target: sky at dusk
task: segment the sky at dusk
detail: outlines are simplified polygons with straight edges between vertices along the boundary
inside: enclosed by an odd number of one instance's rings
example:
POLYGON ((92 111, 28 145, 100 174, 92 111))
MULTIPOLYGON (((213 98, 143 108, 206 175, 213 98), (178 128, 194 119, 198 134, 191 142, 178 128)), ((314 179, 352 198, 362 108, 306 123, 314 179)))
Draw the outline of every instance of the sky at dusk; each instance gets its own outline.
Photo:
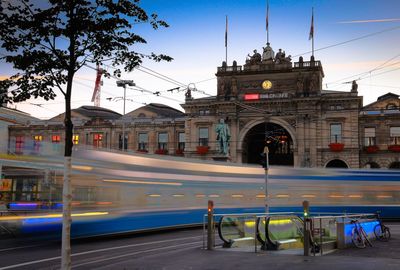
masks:
MULTIPOLYGON (((215 74, 225 57, 224 37, 225 33, 225 16, 228 15, 228 66, 235 59, 239 65, 244 65, 247 53, 252 53, 254 49, 261 51, 266 42, 266 0, 204 0, 200 1, 184 0, 143 0, 141 6, 150 13, 155 12, 162 19, 168 22, 171 27, 154 30, 149 26, 144 24, 135 25, 135 31, 147 40, 147 44, 135 46, 134 50, 144 53, 153 52, 167 54, 175 59, 171 62, 156 63, 145 59, 142 68, 131 73, 124 73, 121 78, 133 80, 144 92, 132 89, 127 89, 126 114, 146 103, 163 103, 183 111, 179 104, 184 102, 184 91, 171 93, 165 90, 177 87, 176 81, 184 85, 193 84, 200 92, 193 92, 194 98, 207 96, 203 92, 209 95, 216 95, 216 79, 215 74), (147 74, 151 70, 173 79, 175 84, 147 74), (147 93, 160 91, 161 96, 147 93)), ((276 51, 280 48, 293 57, 292 62, 297 62, 300 55, 306 60, 310 58, 311 43, 309 36, 311 20, 311 10, 314 6, 315 59, 322 62, 325 75, 323 82, 323 89, 349 91, 352 85, 344 83, 359 78, 358 94, 364 97, 364 105, 371 103, 388 91, 400 95, 400 0, 394 0, 270 0, 269 26, 271 47, 276 51)), ((73 89, 72 108, 93 104, 91 100, 96 74, 95 70, 84 66, 76 76, 73 89)), ((63 97, 60 93, 56 100, 46 101, 39 99, 34 99, 11 106, 42 119, 47 119, 65 111, 63 97)), ((123 109, 123 102, 120 98, 123 94, 123 89, 116 86, 116 80, 104 78, 101 95, 101 106, 122 113, 123 109)), ((0 78, 14 73, 10 66, 0 63, 0 78)), ((112 73, 112 67, 105 67, 112 73)))

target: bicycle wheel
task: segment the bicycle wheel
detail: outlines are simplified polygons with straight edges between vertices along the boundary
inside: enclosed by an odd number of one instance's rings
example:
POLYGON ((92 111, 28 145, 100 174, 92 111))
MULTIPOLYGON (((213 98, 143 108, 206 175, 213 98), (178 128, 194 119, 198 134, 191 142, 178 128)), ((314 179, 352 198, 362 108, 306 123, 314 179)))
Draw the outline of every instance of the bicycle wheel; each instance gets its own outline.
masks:
POLYGON ((363 238, 364 244, 365 242, 368 246, 372 247, 372 244, 368 237, 368 236, 365 231, 361 226, 359 229, 360 233, 361 232, 363 238))
POLYGON ((365 248, 365 243, 359 231, 355 228, 353 228, 352 231, 352 236, 351 236, 353 244, 358 248, 365 248))
POLYGON ((383 227, 383 237, 384 241, 388 241, 389 240, 391 236, 390 229, 388 227, 384 226, 383 227))
POLYGON ((374 228, 374 233, 377 240, 382 240, 383 236, 383 232, 382 229, 381 224, 377 224, 374 228))

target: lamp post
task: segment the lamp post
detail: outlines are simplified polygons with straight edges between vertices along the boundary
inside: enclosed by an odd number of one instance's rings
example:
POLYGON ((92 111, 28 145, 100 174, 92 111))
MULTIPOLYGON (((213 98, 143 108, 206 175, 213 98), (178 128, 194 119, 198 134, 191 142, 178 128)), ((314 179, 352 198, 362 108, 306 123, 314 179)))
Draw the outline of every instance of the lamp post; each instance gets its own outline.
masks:
MULTIPOLYGON (((120 80, 116 82, 118 87, 122 87, 124 88, 123 105, 123 116, 124 118, 125 112, 126 94, 126 86, 135 86, 135 83, 132 81, 134 80, 120 80)), ((125 151, 125 122, 123 118, 122 120, 122 150, 125 151)))

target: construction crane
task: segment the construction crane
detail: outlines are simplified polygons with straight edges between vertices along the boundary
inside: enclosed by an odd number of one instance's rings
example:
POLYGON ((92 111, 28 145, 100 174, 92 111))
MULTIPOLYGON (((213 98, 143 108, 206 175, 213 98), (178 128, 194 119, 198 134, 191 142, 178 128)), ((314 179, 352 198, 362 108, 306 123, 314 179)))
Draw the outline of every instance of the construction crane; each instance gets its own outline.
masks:
POLYGON ((100 96, 102 81, 101 82, 101 77, 103 73, 103 68, 102 70, 98 64, 96 70, 97 70, 96 77, 95 85, 91 101, 94 102, 94 106, 99 107, 100 107, 100 96))

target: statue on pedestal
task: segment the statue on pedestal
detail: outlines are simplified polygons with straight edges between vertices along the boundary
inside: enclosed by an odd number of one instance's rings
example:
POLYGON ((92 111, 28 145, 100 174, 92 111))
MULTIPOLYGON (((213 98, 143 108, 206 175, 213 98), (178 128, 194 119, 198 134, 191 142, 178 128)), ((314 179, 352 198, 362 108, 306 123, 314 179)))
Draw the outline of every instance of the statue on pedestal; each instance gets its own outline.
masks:
POLYGON ((225 123, 224 119, 220 119, 218 125, 217 123, 216 128, 215 130, 217 135, 216 139, 217 143, 217 151, 221 154, 227 156, 229 152, 229 143, 231 135, 230 136, 230 131, 229 126, 225 123))

